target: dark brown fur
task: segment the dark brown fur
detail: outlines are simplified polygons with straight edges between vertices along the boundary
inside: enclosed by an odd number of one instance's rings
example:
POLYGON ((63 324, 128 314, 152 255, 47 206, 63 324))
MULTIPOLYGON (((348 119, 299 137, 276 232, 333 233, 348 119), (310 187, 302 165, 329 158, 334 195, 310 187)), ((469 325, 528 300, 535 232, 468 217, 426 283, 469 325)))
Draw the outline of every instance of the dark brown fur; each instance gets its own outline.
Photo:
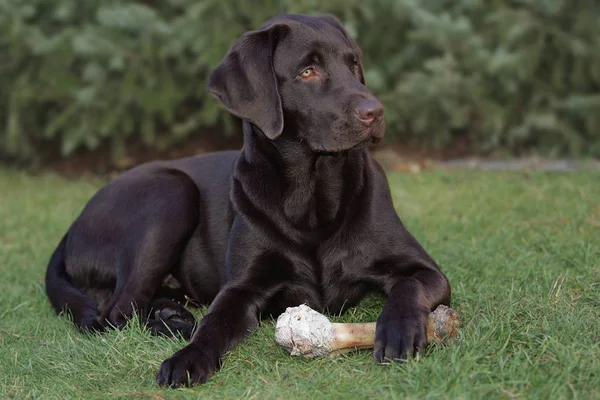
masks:
POLYGON ((134 168, 103 188, 91 199, 57 248, 50 262, 46 279, 48 296, 57 312, 67 308, 81 330, 122 327, 135 310, 154 333, 191 336, 195 325, 191 314, 176 302, 186 296, 198 303, 211 303, 207 315, 201 320, 188 345, 163 363, 156 379, 160 385, 175 386, 202 383, 218 368, 222 356, 258 326, 260 316, 277 315, 287 307, 306 303, 319 311, 336 313, 357 303, 369 291, 380 291, 389 297, 378 321, 374 355, 377 361, 401 359, 425 348, 427 314, 438 305, 450 302, 450 285, 436 264, 405 228, 395 212, 385 174, 366 149, 369 144, 378 142, 384 135, 383 108, 366 87, 358 48, 333 16, 282 15, 241 37, 210 77, 208 88, 230 112, 244 119, 244 146, 240 152, 224 152, 173 161, 157 161, 134 168))

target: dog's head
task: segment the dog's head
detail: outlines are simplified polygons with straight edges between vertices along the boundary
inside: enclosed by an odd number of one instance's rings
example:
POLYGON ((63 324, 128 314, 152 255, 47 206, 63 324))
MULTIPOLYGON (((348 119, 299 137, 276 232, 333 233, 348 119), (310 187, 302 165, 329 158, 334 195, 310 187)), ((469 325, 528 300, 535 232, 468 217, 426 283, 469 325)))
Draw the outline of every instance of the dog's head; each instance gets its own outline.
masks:
POLYGON ((268 138, 274 140, 281 136, 307 143, 314 152, 337 152, 363 147, 381 140, 385 129, 382 105, 366 87, 360 56, 360 50, 335 17, 328 14, 316 17, 304 15, 286 14, 272 19, 256 30, 244 34, 232 47, 222 62, 209 77, 208 90, 233 114, 252 123, 268 138))

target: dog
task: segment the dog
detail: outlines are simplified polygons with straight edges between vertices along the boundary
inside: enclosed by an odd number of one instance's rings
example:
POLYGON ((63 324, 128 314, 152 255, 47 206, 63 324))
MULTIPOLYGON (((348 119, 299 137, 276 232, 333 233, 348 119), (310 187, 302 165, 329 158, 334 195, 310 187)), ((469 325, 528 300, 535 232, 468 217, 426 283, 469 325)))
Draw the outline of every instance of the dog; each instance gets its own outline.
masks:
POLYGON ((171 161, 154 161, 131 169, 98 191, 89 201, 51 256, 46 276, 46 294, 57 313, 68 312, 81 331, 122 328, 135 312, 153 334, 178 335, 192 340, 162 364, 156 378, 159 385, 175 387, 203 383, 219 368, 222 356, 256 328, 262 316, 277 316, 288 307, 304 303, 322 312, 337 313, 355 305, 369 292, 382 292, 388 299, 377 321, 374 357, 378 363, 405 359, 425 350, 427 314, 440 304, 449 305, 451 293, 449 282, 438 266, 403 225, 395 211, 385 173, 369 153, 368 146, 382 140, 385 128, 382 105, 366 86, 359 48, 336 17, 329 14, 317 16, 286 14, 271 19, 256 30, 243 34, 208 78, 208 91, 230 112, 243 120, 244 145, 240 151, 219 152, 171 161), (197 326, 191 313, 180 304, 187 299, 211 305, 197 326))

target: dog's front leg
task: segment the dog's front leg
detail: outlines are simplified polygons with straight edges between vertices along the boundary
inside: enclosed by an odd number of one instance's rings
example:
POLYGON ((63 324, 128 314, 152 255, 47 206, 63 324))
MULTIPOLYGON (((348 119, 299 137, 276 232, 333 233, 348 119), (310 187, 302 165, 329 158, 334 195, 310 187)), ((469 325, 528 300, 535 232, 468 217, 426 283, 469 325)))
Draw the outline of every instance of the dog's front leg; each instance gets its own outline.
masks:
POLYGON ((380 362, 403 360, 424 350, 427 344, 426 333, 428 314, 436 307, 441 304, 449 305, 450 297, 450 287, 446 278, 435 265, 399 265, 384 267, 388 272, 382 278, 382 287, 388 298, 386 305, 377 321, 374 354, 375 359, 380 362))
POLYGON ((205 383, 208 378, 220 365, 221 358, 225 352, 235 346, 246 336, 257 328, 259 320, 259 297, 262 297, 260 293, 239 287, 227 287, 214 300, 206 315, 202 319, 190 343, 171 357, 163 362, 157 377, 157 383, 162 386, 191 386, 198 383, 205 383))

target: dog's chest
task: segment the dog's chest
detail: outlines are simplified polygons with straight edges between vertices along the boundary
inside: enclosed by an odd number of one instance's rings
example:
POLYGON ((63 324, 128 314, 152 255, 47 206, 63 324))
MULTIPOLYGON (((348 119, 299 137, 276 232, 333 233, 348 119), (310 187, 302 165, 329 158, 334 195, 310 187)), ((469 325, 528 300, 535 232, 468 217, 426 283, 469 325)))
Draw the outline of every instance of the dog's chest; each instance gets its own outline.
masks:
POLYGON ((311 307, 322 312, 337 313, 358 303, 369 290, 369 286, 357 280, 345 271, 341 263, 329 264, 324 264, 315 261, 308 263, 304 263, 300 268, 296 269, 297 274, 273 300, 273 306, 277 309, 284 311, 286 307, 292 307, 301 304, 307 304, 311 307))

